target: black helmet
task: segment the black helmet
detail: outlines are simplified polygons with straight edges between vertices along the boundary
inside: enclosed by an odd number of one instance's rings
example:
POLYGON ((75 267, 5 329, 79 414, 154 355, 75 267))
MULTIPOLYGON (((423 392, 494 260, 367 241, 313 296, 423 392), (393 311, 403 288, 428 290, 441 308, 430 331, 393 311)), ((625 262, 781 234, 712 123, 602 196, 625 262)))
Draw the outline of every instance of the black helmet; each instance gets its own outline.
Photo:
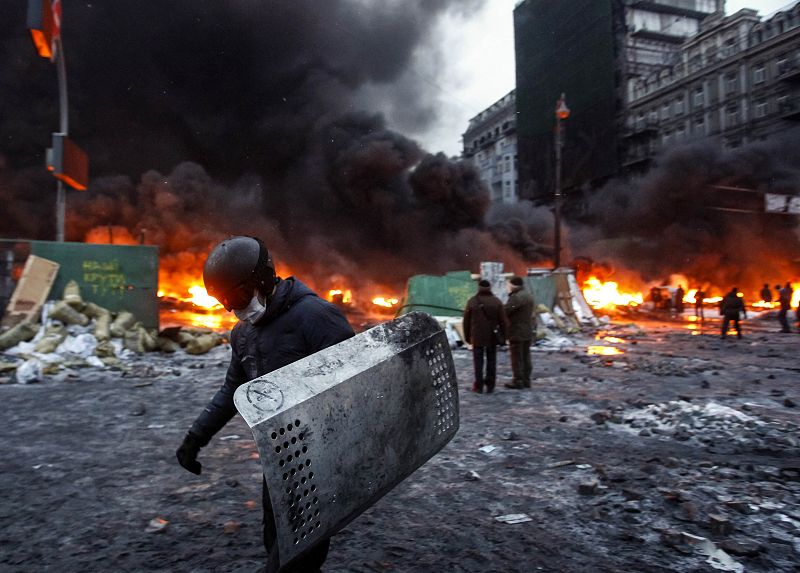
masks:
POLYGON ((254 289, 258 290, 267 297, 272 293, 276 278, 273 262, 267 249, 261 240, 251 237, 237 236, 226 240, 215 246, 209 255, 204 266, 203 277, 207 292, 221 303, 227 310, 245 308, 252 298, 254 289))

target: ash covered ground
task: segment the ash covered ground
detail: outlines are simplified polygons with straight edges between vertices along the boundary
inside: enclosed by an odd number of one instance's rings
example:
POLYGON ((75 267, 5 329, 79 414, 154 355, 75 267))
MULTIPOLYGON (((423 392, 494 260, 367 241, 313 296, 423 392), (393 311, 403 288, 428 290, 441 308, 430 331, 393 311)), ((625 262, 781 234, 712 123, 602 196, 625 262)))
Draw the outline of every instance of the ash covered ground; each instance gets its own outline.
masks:
MULTIPOLYGON (((800 462, 798 334, 778 334, 776 321, 747 321, 744 340, 719 340, 715 319, 693 333, 678 321, 609 326, 605 331, 574 339, 575 345, 534 351, 534 388, 530 391, 499 390, 491 396, 467 392, 472 380, 471 355, 465 350, 454 351, 461 392, 461 428, 454 440, 440 453, 334 539, 325 572, 491 572, 718 571, 779 572, 800 570, 800 462), (587 353, 591 345, 615 346, 624 353, 607 356, 587 353), (520 513, 531 520, 507 524, 495 518, 520 513)), ((1 571, 257 571, 262 563, 260 489, 260 466, 250 432, 238 415, 200 454, 205 471, 197 478, 179 467, 173 455, 187 428, 221 382, 228 361, 223 346, 202 357, 147 355, 120 371, 80 370, 61 374, 34 385, 0 384, 0 452, 1 571)), ((508 353, 499 353, 500 385, 510 377, 508 353)))

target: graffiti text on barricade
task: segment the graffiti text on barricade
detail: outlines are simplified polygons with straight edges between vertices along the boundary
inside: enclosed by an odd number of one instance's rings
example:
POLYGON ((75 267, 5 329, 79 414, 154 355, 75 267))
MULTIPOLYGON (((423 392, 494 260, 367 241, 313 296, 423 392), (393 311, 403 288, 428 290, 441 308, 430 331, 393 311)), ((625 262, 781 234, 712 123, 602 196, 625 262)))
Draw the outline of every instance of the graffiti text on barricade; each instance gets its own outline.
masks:
POLYGON ((96 295, 109 295, 116 296, 121 298, 126 288, 126 278, 117 260, 100 261, 92 260, 85 260, 82 265, 83 275, 83 283, 96 295))

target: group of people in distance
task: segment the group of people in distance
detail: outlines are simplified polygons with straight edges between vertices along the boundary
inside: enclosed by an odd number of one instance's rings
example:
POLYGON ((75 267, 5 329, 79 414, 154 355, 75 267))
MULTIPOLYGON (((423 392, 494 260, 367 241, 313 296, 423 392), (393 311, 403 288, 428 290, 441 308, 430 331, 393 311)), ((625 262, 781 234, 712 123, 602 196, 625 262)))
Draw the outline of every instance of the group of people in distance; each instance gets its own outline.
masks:
MULTIPOLYGON (((791 332, 788 320, 788 312, 792 309, 793 289, 791 283, 787 281, 783 287, 778 284, 775 285, 775 294, 774 298, 768 283, 765 283, 760 293, 762 300, 767 303, 771 303, 776 300, 779 305, 779 311, 778 318, 781 328, 780 332, 787 333, 791 332)), ((800 305, 797 310, 796 320, 800 326, 800 305)))
POLYGON ((513 376, 512 381, 503 385, 510 389, 525 389, 531 387, 531 374, 532 368, 530 351, 534 328, 533 316, 534 302, 532 294, 525 289, 522 277, 514 276, 507 283, 509 295, 505 304, 493 294, 489 281, 481 280, 478 285, 478 293, 467 302, 463 318, 464 337, 467 343, 472 345, 475 380, 471 391, 478 393, 491 393, 495 390, 496 379, 497 345, 504 345, 508 340, 513 376))

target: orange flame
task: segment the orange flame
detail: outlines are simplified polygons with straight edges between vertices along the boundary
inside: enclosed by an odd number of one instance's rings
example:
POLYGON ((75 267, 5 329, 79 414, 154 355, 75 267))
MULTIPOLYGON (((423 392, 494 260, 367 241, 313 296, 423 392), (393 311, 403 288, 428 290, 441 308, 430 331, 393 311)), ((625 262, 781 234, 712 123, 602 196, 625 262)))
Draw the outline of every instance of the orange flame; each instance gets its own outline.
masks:
POLYGON ((589 304, 595 308, 607 308, 615 306, 640 306, 643 302, 643 296, 641 293, 629 292, 621 292, 618 283, 612 281, 606 282, 602 282, 596 277, 592 276, 585 281, 583 287, 583 294, 589 304))
POLYGON ((372 302, 374 305, 386 308, 392 308, 399 303, 399 298, 379 296, 372 299, 372 302))
POLYGON ((345 304, 350 304, 352 301, 352 291, 349 289, 332 289, 328 291, 328 295, 327 299, 331 302, 339 302, 345 304))

